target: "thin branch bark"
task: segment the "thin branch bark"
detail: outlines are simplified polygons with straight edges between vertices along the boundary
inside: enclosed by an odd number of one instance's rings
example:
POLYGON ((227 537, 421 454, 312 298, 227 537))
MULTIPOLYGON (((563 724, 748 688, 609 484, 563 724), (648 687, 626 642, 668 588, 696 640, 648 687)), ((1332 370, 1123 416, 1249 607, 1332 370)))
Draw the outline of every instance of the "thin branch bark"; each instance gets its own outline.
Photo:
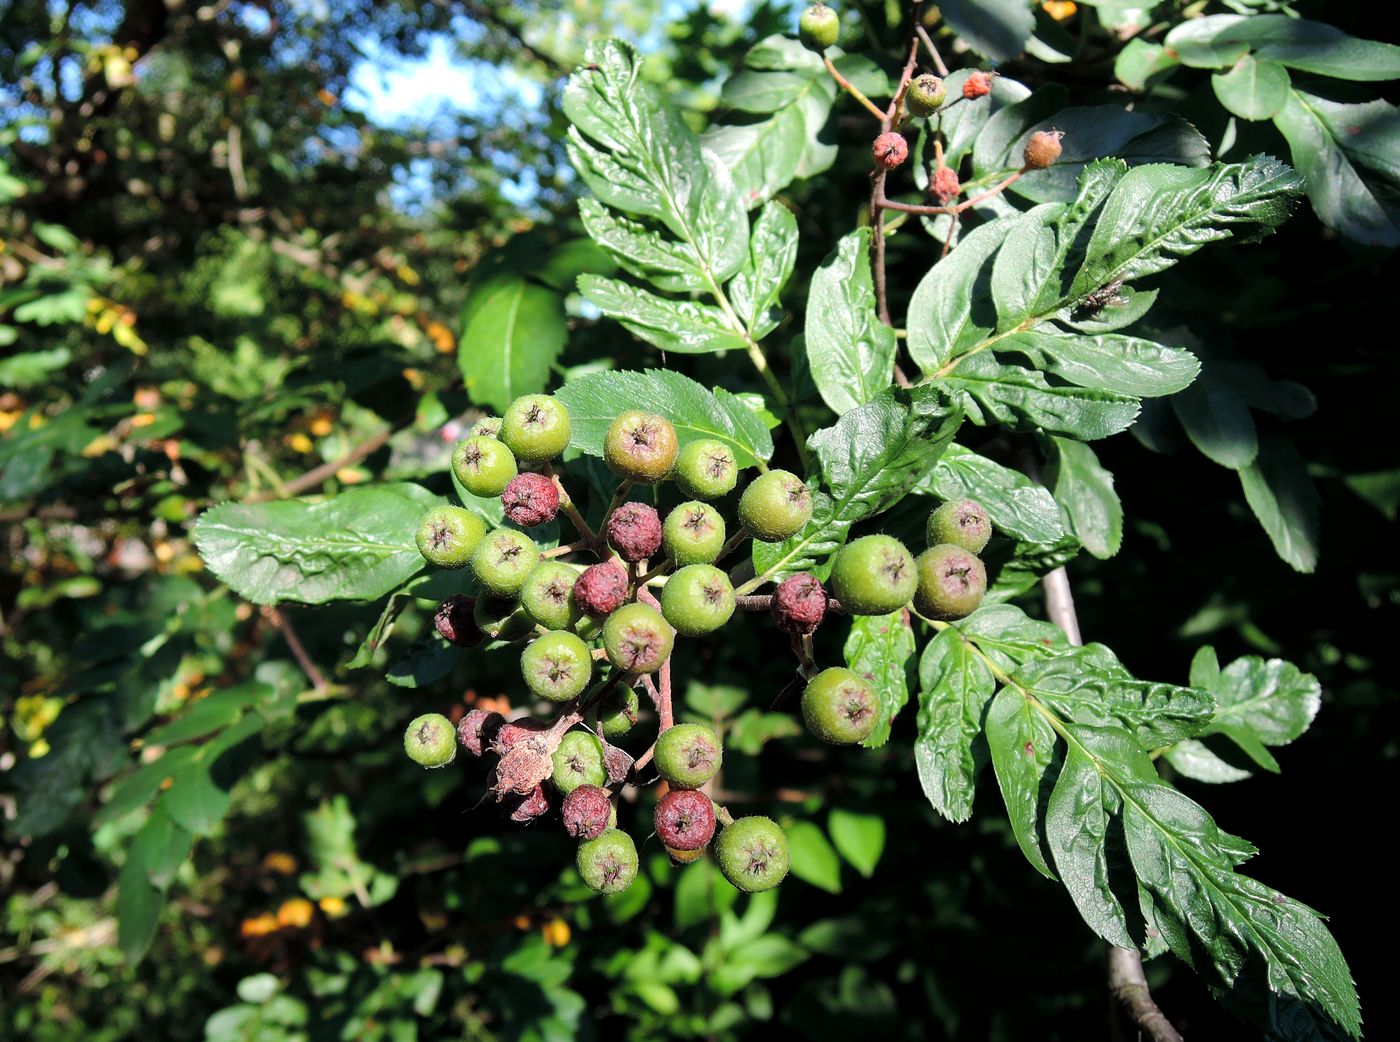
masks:
POLYGON ((243 502, 256 503, 279 498, 293 497, 320 485, 341 469, 359 462, 383 446, 391 435, 391 431, 386 428, 336 459, 322 464, 283 485, 280 490, 260 492, 246 498, 243 502))
POLYGON ((319 694, 324 694, 330 687, 325 677, 310 657, 291 623, 276 607, 267 606, 262 609, 263 615, 277 628, 300 666, 312 685, 313 690, 319 694))

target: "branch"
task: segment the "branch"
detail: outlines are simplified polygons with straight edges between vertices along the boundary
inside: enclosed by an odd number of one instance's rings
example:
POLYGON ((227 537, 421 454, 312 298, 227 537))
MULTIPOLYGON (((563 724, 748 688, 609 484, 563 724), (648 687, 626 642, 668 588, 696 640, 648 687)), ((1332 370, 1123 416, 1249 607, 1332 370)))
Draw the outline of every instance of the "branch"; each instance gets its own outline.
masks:
POLYGON ((331 477, 341 469, 359 462, 383 446, 391 435, 391 431, 386 428, 334 460, 322 464, 283 485, 279 490, 256 493, 246 498, 244 502, 257 503, 275 499, 293 497, 318 486, 331 477))
POLYGON ((862 92, 847 80, 835 67, 830 58, 823 54, 823 60, 826 68, 840 88, 844 90, 867 109, 875 118, 883 123, 886 117, 884 113, 862 92))
POLYGON ((262 609, 262 615, 277 628, 317 694, 324 694, 330 688, 325 677, 310 657, 290 621, 275 607, 269 605, 262 609))

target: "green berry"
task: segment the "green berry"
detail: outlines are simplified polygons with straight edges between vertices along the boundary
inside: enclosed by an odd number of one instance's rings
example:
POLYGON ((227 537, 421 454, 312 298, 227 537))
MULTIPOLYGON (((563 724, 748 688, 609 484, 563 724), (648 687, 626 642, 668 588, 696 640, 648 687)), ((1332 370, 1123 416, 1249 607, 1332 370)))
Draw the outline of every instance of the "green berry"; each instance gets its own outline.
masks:
POLYGON ((494 438, 479 435, 465 439, 456 446, 452 459, 452 469, 459 483, 471 494, 487 498, 498 496, 518 473, 516 457, 508 447, 494 438))
POLYGON ((539 561, 539 550, 530 537, 514 529, 501 528, 493 531, 482 540, 471 557, 471 568, 482 586, 491 594, 499 597, 516 596, 539 561))
POLYGON ((586 885, 600 894, 615 894, 627 890, 636 878, 638 870, 638 855, 633 841, 629 835, 615 828, 608 828, 595 838, 580 843, 576 859, 577 867, 586 885))
POLYGON ((928 545, 949 544, 960 547, 974 554, 980 553, 987 544, 992 534, 992 526, 988 513, 979 502, 969 499, 947 501, 933 511, 928 519, 926 532, 928 545))
POLYGON ((931 74, 924 74, 914 79, 910 84, 906 93, 906 104, 911 115, 915 117, 926 117, 941 107, 946 98, 946 86, 940 78, 931 74))
POLYGON ((409 724, 404 736, 404 748, 409 757, 417 763, 428 768, 442 767, 452 762, 456 755, 457 739, 456 729, 444 715, 433 713, 417 717, 409 724))
POLYGON ((638 695, 634 689, 625 687, 610 692, 601 703, 599 710, 598 730, 608 739, 618 738, 628 733, 638 720, 640 706, 638 695))
POLYGON ((757 892, 769 890, 781 883, 788 873, 789 860, 787 839, 782 829, 771 819, 761 816, 740 817, 721 831, 714 849, 721 872, 732 885, 745 892, 757 892))
POLYGON ((738 469, 736 457, 729 447, 716 440, 705 439, 689 443, 680 451, 673 476, 684 495, 697 499, 706 500, 718 498, 732 491, 737 481, 738 469))
POLYGON ((473 425, 468 432, 468 437, 475 437, 479 436, 498 439, 502 422, 499 417, 485 416, 473 425))
POLYGON ((748 485, 740 499, 738 513, 741 524, 758 540, 768 542, 780 542, 799 532, 812 516, 812 500, 810 492, 800 478, 785 470, 772 470, 758 477, 748 485))
POLYGON ((837 42, 840 26, 839 18, 835 11, 820 2, 803 11, 799 19, 799 39, 804 47, 820 54, 837 42))
POLYGON ((667 555, 679 565, 710 564, 717 559, 725 543, 727 532, 723 519, 713 506, 697 501, 679 504, 668 514, 663 525, 663 545, 667 555))
POLYGON ((668 579, 660 597, 662 612, 668 622, 680 633, 686 636, 699 636, 713 632, 728 622, 735 609, 735 597, 732 585, 724 572, 707 563, 684 566, 668 579))
POLYGON ((869 737, 878 719, 878 698, 870 683, 852 670, 842 667, 832 667, 820 671, 805 687, 801 702, 802 714, 809 732, 822 741, 837 745, 858 743, 869 737))
POLYGON ((605 436, 604 457, 610 468, 621 477, 635 482, 654 483, 666 477, 672 470, 678 454, 678 443, 674 426, 662 416, 630 409, 616 417, 605 436))
POLYGON ((551 395, 533 394, 517 398, 507 409, 502 419, 499 437, 519 459, 535 463, 541 463, 555 458, 567 448, 571 435, 571 419, 564 405, 551 395))
POLYGON ((429 509, 420 519, 416 534, 417 545, 424 558, 438 567, 453 569, 464 567, 486 534, 485 524, 475 513, 460 507, 445 506, 429 509))
POLYGON ((706 725, 691 723, 676 724, 661 733, 656 741, 654 755, 656 767, 662 778, 675 788, 698 788, 713 778, 722 765, 722 745, 716 732, 706 725))
POLYGON ((580 638, 571 632, 556 630, 540 636, 526 648, 521 657, 521 671, 527 686, 535 695, 553 702, 566 702, 581 694, 592 678, 593 662, 590 647, 580 638))
POLYGON ((473 619, 478 629, 494 640, 509 642, 521 639, 533 631, 535 623, 523 610, 519 601, 512 597, 478 596, 473 611, 473 619))
POLYGON ((566 795, 579 786, 584 784, 602 787, 608 782, 601 744, 595 736, 585 731, 575 730, 564 735, 552 758, 553 771, 552 776, 553 782, 560 792, 566 795))
POLYGON ((919 613, 929 618, 945 620, 962 618, 976 610, 980 604, 986 591, 986 570, 980 558, 962 547, 949 544, 940 544, 927 548, 916 561, 918 582, 914 602, 919 613))
POLYGON ((603 626, 603 639, 608 658, 616 667, 632 673, 650 673, 658 669, 670 654, 674 640, 674 632, 671 626, 659 612, 647 605, 631 602, 621 607, 608 616, 603 626))
POLYGON ((519 593, 520 602, 525 611, 534 621, 547 629, 558 630, 570 628, 581 616, 573 600, 573 588, 578 576, 577 570, 559 561, 547 560, 539 563, 527 578, 519 593))
POLYGON ((838 553, 830 578, 833 592, 843 608, 852 615, 877 615, 890 613, 904 606, 914 595, 918 580, 913 557, 900 541, 887 535, 869 535, 851 542, 838 553))

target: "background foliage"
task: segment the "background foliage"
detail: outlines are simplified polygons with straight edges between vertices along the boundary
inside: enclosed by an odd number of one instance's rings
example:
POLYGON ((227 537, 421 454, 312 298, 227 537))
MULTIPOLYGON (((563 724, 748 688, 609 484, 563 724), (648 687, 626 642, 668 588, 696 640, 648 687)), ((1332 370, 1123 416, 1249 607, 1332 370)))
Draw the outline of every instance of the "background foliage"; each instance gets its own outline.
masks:
MULTIPOLYGON (((759 43, 793 25, 786 5, 759 4, 742 19, 677 5, 389 3, 166 5, 100 2, 11 5, 0 18, 0 407, 0 518, 3 522, 0 814, 4 821, 0 1034, 39 1039, 133 1037, 155 1023, 167 1038, 751 1037, 774 1026, 803 1037, 1093 1037, 1107 1031, 1100 949, 1059 887, 1026 870, 1010 828, 992 813, 957 828, 933 815, 914 751, 929 729, 910 707, 877 751, 821 751, 771 701, 764 631, 688 652, 685 712, 723 727, 732 804, 778 809, 792 839, 795 880, 776 893, 739 901, 705 864, 679 871, 645 848, 643 880, 618 898, 583 902, 564 837, 545 827, 520 833, 480 804, 481 769, 422 774, 398 752, 403 722, 426 708, 486 704, 511 688, 511 661, 483 659, 441 681, 417 600, 266 609, 240 599, 205 573, 191 543, 193 518, 212 503, 382 483, 334 502, 382 525, 384 594, 418 569, 407 524, 420 510, 402 483, 436 474, 467 421, 548 380, 583 418, 599 370, 656 368, 662 356, 606 319, 624 274, 583 236, 625 235, 596 204, 575 208, 580 186, 566 154, 564 79, 585 39, 614 33, 644 41, 644 79, 671 98, 733 170, 756 216, 780 187, 801 232, 785 305, 870 291, 837 243, 868 197, 869 123, 797 49, 759 43), (416 125, 386 125, 356 101, 351 68, 421 53, 440 32, 481 69, 481 102, 416 125), (325 677, 307 677, 281 623, 285 618, 325 677)), ((1289 657, 1321 680, 1321 711, 1305 739, 1280 749, 1306 721, 1279 721, 1275 742, 1176 749, 1174 771, 1250 778, 1204 794, 1219 823, 1260 843, 1264 878, 1329 916, 1364 996, 1384 994, 1374 922, 1384 891, 1378 810, 1396 782, 1394 675, 1383 647, 1396 622, 1394 535, 1400 476, 1383 424, 1396 374, 1386 289, 1396 237, 1394 63, 1366 4, 1227 4, 1194 21, 1168 2, 1137 28, 1121 5, 947 4, 945 22, 1001 68, 994 128, 962 143, 975 174, 1004 169, 1022 133, 1044 122, 1067 130, 1065 179, 1026 189, 1021 205, 1074 198, 1077 158, 1168 154, 1191 165, 1270 151, 1306 177, 1309 205, 1260 248, 1205 250, 1160 280, 1151 339, 1201 356, 1202 378, 1183 394, 1148 400, 1130 437, 1042 445, 1062 518, 1007 490, 1029 543, 1067 523, 1088 551, 1072 567, 1085 636, 1111 645, 1136 674, 1227 691, 1240 656, 1289 657)), ((743 396, 770 393, 747 369, 662 342, 678 401, 688 378, 737 392, 718 428, 748 420, 742 450, 764 458, 787 438, 744 413, 743 396)), ((872 92, 898 68, 899 4, 849 11, 843 71, 872 92)), ((778 373, 812 428, 869 396, 808 334, 811 375, 785 358, 778 373)), ((1201 1038, 1238 1030, 1188 971, 1159 959, 1148 965, 1160 1004, 1201 1038)), ((892 307, 903 314, 929 261, 927 236, 891 236, 892 307)), ((893 349, 875 327, 846 331, 878 360, 893 349)), ((937 476, 944 495, 974 463, 951 455, 937 476)), ((1392 1012, 1373 999, 1368 1031, 1386 1038, 1392 1012)), ((977 450, 1003 456, 1021 445, 997 434, 977 450)), ((846 637, 830 626, 821 655, 834 662, 846 637)), ((683 265, 663 294, 688 290, 683 265)))

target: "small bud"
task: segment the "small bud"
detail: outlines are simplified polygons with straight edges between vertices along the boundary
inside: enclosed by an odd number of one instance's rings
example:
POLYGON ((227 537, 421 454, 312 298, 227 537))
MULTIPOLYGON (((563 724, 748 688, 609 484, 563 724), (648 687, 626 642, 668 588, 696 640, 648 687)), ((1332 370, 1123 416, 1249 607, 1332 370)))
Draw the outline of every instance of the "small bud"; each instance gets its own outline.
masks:
POLYGON ((925 74, 913 79, 906 92, 906 102, 910 114, 916 117, 926 117, 938 109, 946 100, 946 88, 944 83, 937 75, 925 74))
POLYGON ((1061 140, 1064 132, 1056 131, 1040 131, 1032 135, 1025 147, 1023 155, 1024 167, 1028 170, 1041 170, 1053 165, 1059 158, 1062 151, 1061 140))
POLYGON ((505 515, 513 522, 524 527, 532 527, 547 523, 555 518, 560 504, 559 488, 550 479, 541 474, 528 472, 517 475, 507 484, 501 495, 505 515))
POLYGON ((872 148, 872 152, 877 166, 886 170, 894 169, 904 163, 908 155, 908 144, 902 135, 896 132, 888 132, 877 137, 872 148))
POLYGON ((962 89, 963 97, 968 100, 973 100, 990 94, 992 79, 995 74, 981 71, 973 71, 964 82, 962 89))
POLYGON ((939 205, 946 205, 961 193, 961 185, 956 171, 948 166, 940 166, 935 170, 929 192, 939 205))
POLYGON ((633 563, 652 557, 661 546, 663 533, 660 517, 654 507, 638 502, 626 502, 616 509, 608 520, 605 534, 608 542, 624 560, 633 563))
POLYGON ((564 826, 569 835, 580 840, 594 839, 609 827, 609 821, 612 811, 612 804, 606 791, 600 787, 591 785, 581 785, 564 798, 561 809, 564 826))
POLYGON ((475 599, 466 595, 458 594, 443 600, 434 616, 434 624, 438 633, 451 644, 462 647, 470 647, 480 642, 484 635, 474 620, 475 599))
POLYGON ((828 598, 820 580, 810 573, 800 573, 789 577, 781 582, 774 593, 770 607, 775 622, 782 630, 800 635, 809 635, 817 629, 826 614, 828 598))

